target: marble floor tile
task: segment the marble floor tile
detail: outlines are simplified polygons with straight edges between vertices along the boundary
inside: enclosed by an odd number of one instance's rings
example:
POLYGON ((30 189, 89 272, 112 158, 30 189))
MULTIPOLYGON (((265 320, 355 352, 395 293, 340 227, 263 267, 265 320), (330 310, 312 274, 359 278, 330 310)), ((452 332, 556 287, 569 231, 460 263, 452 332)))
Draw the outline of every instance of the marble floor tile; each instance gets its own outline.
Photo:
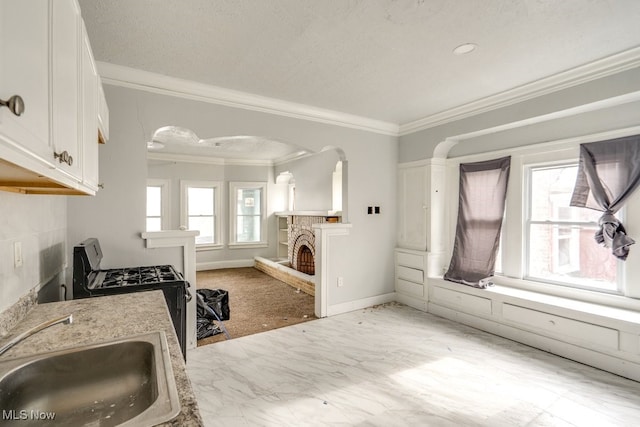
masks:
POLYGON ((205 424, 212 427, 233 426, 592 426, 640 426, 640 383, 630 380, 398 304, 388 304, 201 347, 189 352, 187 367, 205 424))

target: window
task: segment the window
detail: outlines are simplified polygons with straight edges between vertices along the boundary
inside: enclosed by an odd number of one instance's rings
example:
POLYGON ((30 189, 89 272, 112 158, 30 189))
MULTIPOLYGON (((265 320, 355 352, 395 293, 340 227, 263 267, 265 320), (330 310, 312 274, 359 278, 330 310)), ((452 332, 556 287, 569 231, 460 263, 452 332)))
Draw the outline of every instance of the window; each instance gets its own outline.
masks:
POLYGON ((232 223, 230 231, 231 244, 247 246, 250 245, 266 245, 266 183, 258 182, 230 182, 230 215, 232 223))
POLYGON ((161 180, 151 179, 147 181, 146 225, 146 231, 160 231, 169 228, 169 181, 161 180))
POLYGON ((528 196, 526 236, 527 274, 528 278, 559 284, 607 292, 619 292, 617 276, 618 265, 615 257, 611 256, 610 250, 595 243, 594 237, 601 213, 591 209, 570 207, 569 204, 575 183, 578 167, 576 163, 560 165, 531 167, 527 168, 528 196))
POLYGON ((188 230, 198 230, 200 233, 196 238, 196 246, 212 246, 221 244, 220 235, 220 192, 221 186, 219 182, 201 181, 182 181, 181 186, 182 214, 182 224, 186 226, 188 230))

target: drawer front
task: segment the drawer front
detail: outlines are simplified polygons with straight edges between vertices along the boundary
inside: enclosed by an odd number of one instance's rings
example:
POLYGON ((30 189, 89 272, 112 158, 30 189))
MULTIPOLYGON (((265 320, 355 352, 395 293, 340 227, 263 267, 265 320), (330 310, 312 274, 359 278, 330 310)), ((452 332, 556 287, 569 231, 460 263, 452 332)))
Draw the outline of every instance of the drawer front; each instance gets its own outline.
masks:
POLYGON ((470 312, 488 315, 492 315, 492 301, 489 299, 447 289, 435 286, 430 294, 434 302, 439 302, 446 306, 463 309, 460 311, 470 312))
POLYGON ((401 279, 396 279, 396 291, 405 294, 415 296, 424 297, 424 287, 423 285, 411 282, 401 279))
POLYGON ((424 274, 423 270, 415 269, 402 266, 397 266, 397 272, 398 278, 403 279, 417 283, 424 283, 424 274))
POLYGON ((579 321, 539 311, 503 303, 503 315, 504 319, 525 326, 529 329, 537 329, 570 338, 574 342, 586 342, 617 350, 619 349, 619 331, 614 329, 579 321))
POLYGON ((417 269, 422 270, 424 269, 424 256, 414 254, 401 252, 397 252, 396 255, 397 264, 399 265, 417 269))

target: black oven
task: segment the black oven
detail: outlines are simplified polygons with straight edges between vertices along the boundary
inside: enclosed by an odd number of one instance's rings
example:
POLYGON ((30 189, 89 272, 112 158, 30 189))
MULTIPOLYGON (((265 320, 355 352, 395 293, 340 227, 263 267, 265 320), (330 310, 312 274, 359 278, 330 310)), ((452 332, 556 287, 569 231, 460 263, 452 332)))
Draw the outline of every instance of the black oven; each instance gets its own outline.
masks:
POLYGON ((96 238, 89 238, 74 247, 73 260, 73 298, 75 299, 154 290, 162 290, 164 295, 185 360, 186 360, 186 304, 191 298, 188 288, 189 284, 173 266, 167 265, 132 267, 105 269, 100 269, 100 263, 103 257, 99 243, 96 238))

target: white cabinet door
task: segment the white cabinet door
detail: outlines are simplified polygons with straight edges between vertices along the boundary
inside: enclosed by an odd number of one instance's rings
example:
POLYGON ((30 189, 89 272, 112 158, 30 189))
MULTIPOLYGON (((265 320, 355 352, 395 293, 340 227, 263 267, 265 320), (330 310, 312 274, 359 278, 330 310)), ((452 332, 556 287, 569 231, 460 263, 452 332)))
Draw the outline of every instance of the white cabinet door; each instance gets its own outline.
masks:
POLYGON ((98 78, 96 69, 85 27, 82 24, 82 101, 82 129, 83 151, 83 183, 94 191, 97 190, 98 178, 98 78))
POLYGON ((426 203, 427 203, 428 174, 427 167, 423 166, 417 166, 413 167, 403 167, 398 169, 398 206, 399 210, 398 221, 398 246, 404 248, 419 250, 423 251, 427 250, 427 223, 428 215, 426 203))
POLYGON ((81 111, 81 62, 80 58, 81 46, 81 19, 80 10, 75 0, 56 0, 51 2, 52 6, 51 56, 52 60, 52 143, 55 154, 63 157, 63 162, 55 161, 59 168, 80 182, 82 181, 82 165, 81 111))
POLYGON ((3 144, 3 157, 9 160, 14 160, 13 152, 49 161, 51 150, 49 140, 49 2, 41 0, 1 0, 0 5, 0 99, 6 101, 14 95, 19 95, 24 100, 24 113, 19 117, 15 115, 6 107, 0 107, 0 139, 3 144))
POLYGON ((101 138, 101 143, 106 143, 109 138, 109 111, 101 80, 98 76, 98 127, 100 132, 101 138))

